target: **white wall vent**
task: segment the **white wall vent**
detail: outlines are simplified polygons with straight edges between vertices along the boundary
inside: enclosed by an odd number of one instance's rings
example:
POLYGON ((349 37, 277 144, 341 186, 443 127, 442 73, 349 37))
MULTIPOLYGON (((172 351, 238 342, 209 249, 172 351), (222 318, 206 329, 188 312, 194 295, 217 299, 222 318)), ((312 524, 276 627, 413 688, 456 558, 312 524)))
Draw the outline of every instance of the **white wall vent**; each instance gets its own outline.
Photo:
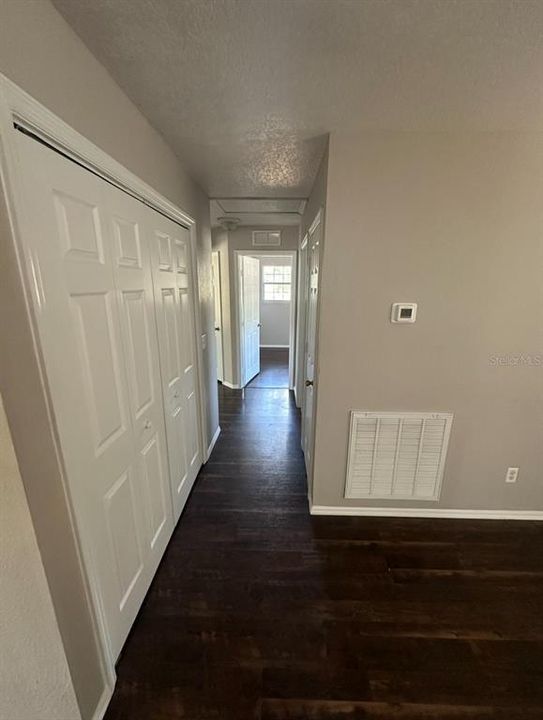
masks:
POLYGON ((253 242, 253 246, 257 247, 276 246, 276 247, 281 245, 281 231, 277 230, 273 231, 267 230, 259 230, 257 231, 253 231, 252 238, 253 242))
POLYGON ((352 411, 345 498, 356 498, 420 500, 434 501, 439 499, 444 468, 453 415, 448 413, 405 413, 352 411))

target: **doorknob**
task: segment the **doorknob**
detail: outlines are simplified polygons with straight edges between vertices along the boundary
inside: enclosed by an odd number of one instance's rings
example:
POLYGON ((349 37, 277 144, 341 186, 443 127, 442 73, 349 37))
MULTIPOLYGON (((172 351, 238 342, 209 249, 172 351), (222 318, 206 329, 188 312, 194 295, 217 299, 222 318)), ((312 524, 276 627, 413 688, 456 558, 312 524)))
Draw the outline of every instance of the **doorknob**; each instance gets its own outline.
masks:
POLYGON ((261 323, 259 323, 257 324, 258 328, 261 328, 262 327, 261 323))
POLYGON ((220 326, 219 328, 218 326, 214 328, 215 330, 216 331, 220 331, 220 326))
POLYGON ((309 380, 306 380, 305 382, 305 386, 308 387, 312 386, 314 385, 313 381, 309 380))

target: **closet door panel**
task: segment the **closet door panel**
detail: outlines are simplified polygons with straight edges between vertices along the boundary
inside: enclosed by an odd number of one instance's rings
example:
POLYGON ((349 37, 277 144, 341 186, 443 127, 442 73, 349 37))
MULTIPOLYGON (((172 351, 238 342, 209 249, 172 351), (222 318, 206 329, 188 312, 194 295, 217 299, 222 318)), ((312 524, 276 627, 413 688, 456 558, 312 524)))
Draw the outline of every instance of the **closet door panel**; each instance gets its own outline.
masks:
POLYGON ((152 263, 155 304, 162 383, 163 400, 165 415, 168 459, 172 500, 175 519, 179 518, 186 497, 187 465, 183 416, 184 410, 182 403, 182 365, 181 361, 178 317, 179 313, 176 278, 171 237, 164 229, 162 218, 155 213, 150 213, 147 219, 152 263))
POLYGON ((40 339, 72 504, 81 538, 85 563, 91 575, 97 600, 103 610, 111 652, 114 657, 118 655, 148 587, 149 579, 145 546, 147 531, 139 484, 138 460, 135 452, 130 393, 126 375, 118 298, 113 265, 111 225, 105 195, 110 186, 48 148, 21 134, 16 140, 21 169, 21 223, 40 339))
POLYGON ((117 658, 140 607, 174 525, 169 483, 150 259, 142 230, 144 206, 99 178, 22 133, 16 137, 21 171, 20 214, 25 256, 49 390, 59 436, 70 497, 96 604, 102 611, 112 658, 117 658))
POLYGON ((190 264, 190 232, 184 228, 176 227, 173 242, 179 297, 179 314, 182 364, 183 371, 184 427, 186 441, 189 482, 193 482, 197 475, 201 464, 196 388, 197 378, 195 363, 195 334, 193 309, 194 293, 191 281, 190 264))
POLYGON ((111 225, 114 277, 119 303, 125 362, 130 398, 130 417, 134 432, 134 454, 137 471, 138 492, 144 516, 146 569, 150 582, 173 530, 173 510, 170 496, 166 449, 166 440, 159 363, 150 253, 146 242, 144 226, 144 205, 114 187, 107 194, 107 204, 111 225))
POLYGON ((187 448, 188 452, 187 457, 191 474, 195 477, 199 468, 199 456, 198 423, 196 401, 196 375, 194 361, 192 314, 189 290, 182 287, 179 291, 179 306, 180 310, 179 317, 182 330, 181 334, 183 355, 183 389, 185 401, 185 431, 187 448))
POLYGON ((195 388, 196 371, 194 364, 194 330, 191 300, 190 273, 190 251, 189 234, 187 230, 149 210, 148 214, 149 234, 151 238, 152 258, 163 391, 166 420, 171 483, 175 516, 179 517, 201 464, 198 429, 198 417, 195 388))

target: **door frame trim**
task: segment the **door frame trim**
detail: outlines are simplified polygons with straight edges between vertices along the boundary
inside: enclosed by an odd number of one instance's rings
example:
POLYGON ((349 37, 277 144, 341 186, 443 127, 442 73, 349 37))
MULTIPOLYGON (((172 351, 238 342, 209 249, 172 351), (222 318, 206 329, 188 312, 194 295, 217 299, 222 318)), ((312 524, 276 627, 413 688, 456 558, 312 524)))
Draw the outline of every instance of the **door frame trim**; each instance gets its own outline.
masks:
MULTIPOLYGON (((95 711, 95 718, 102 715, 113 692, 116 679, 115 665, 109 649, 103 612, 99 597, 97 579, 92 567, 84 559, 81 534, 77 526, 50 394, 40 344, 34 290, 27 269, 25 254, 26 243, 18 221, 23 211, 21 200, 20 165, 16 146, 15 123, 29 131, 54 149, 190 231, 192 285, 194 290, 193 311, 196 357, 200 457, 203 464, 207 452, 206 413, 203 401, 205 390, 203 371, 202 329, 199 295, 196 232, 195 220, 66 123, 10 80, 0 73, 0 194, 7 210, 6 269, 12 276, 16 292, 17 320, 31 372, 39 378, 40 396, 31 398, 15 357, 11 357, 2 366, 1 389, 16 451, 23 454, 19 460, 21 474, 61 634, 63 625, 60 581, 56 580, 54 568, 48 572, 47 553, 52 558, 52 551, 44 552, 44 548, 53 548, 54 542, 45 528, 37 527, 36 518, 39 514, 39 499, 33 474, 32 451, 24 437, 24 428, 38 417, 46 436, 42 438, 42 449, 54 470, 53 481, 62 488, 63 510, 69 531, 68 542, 73 546, 90 618, 98 650, 104 689, 95 711)), ((10 339, 1 336, 7 347, 10 339)))
POLYGON ((297 275, 298 267, 298 250, 286 250, 278 248, 266 250, 262 248, 254 250, 246 249, 234 250, 235 270, 234 296, 236 305, 235 309, 236 327, 237 335, 234 340, 237 350, 237 369, 240 389, 245 386, 244 380, 243 347, 243 340, 241 330, 242 305, 241 300, 241 284, 239 258, 243 256, 256 257, 260 256, 265 257, 275 256, 292 258, 292 281, 289 320, 289 390, 293 390, 295 383, 296 353, 296 331, 298 279, 297 275))

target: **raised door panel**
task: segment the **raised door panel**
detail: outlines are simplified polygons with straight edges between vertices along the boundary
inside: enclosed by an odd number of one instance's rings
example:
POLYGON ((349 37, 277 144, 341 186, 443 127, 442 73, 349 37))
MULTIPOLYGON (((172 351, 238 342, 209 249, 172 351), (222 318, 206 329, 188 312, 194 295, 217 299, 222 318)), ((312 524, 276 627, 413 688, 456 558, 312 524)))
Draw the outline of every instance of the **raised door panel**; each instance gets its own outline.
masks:
POLYGON ((171 461, 173 470, 172 479, 172 490, 174 494, 174 501, 178 508, 178 502, 183 493, 187 480, 188 474, 187 449, 186 445, 187 439, 186 435, 185 410, 186 409, 178 402, 172 412, 171 433, 170 432, 172 450, 171 453, 171 461))
POLYGON ((96 203, 89 202, 82 198, 54 189, 53 195, 58 227, 58 236, 61 244, 64 257, 81 262, 88 262, 104 264, 104 253, 99 210, 96 203))
POLYGON ((125 218, 113 216, 113 229, 115 244, 116 261, 118 266, 130 268, 142 269, 142 255, 141 242, 138 225, 134 222, 125 218))
POLYGON ((164 455, 160 438, 157 432, 141 450, 141 460, 142 464, 150 542, 153 549, 160 541, 161 535, 166 528, 169 520, 171 503, 165 491, 168 486, 165 470, 163 466, 163 459, 164 455))
POLYGON ((118 588, 118 600, 119 610, 122 611, 125 605, 130 599, 131 590, 144 571, 144 562, 136 508, 137 502, 135 495, 133 473, 131 468, 122 474, 105 495, 104 500, 104 506, 111 549, 111 554, 114 559, 118 588))
POLYGON ((71 295, 70 302, 73 312, 73 325, 83 379, 82 393, 87 405, 87 413, 92 429, 94 452, 96 456, 101 455, 119 436, 127 431, 127 421, 124 403, 120 400, 123 394, 121 388, 121 372, 119 364, 119 352, 114 327, 111 303, 111 293, 99 293, 87 295, 71 295))
POLYGON ((178 316, 177 291, 175 287, 173 288, 161 288, 163 322, 164 332, 163 359, 165 379, 168 388, 172 388, 180 382, 182 371, 182 363, 181 356, 182 346, 179 339, 178 322, 178 316))
POLYGON ((154 390, 153 386, 151 340, 145 304, 145 297, 143 289, 135 291, 125 291, 121 292, 122 306, 126 316, 127 339, 128 343, 127 361, 129 366, 129 379, 131 390, 131 397, 134 417, 138 419, 147 411, 154 400, 154 390))

